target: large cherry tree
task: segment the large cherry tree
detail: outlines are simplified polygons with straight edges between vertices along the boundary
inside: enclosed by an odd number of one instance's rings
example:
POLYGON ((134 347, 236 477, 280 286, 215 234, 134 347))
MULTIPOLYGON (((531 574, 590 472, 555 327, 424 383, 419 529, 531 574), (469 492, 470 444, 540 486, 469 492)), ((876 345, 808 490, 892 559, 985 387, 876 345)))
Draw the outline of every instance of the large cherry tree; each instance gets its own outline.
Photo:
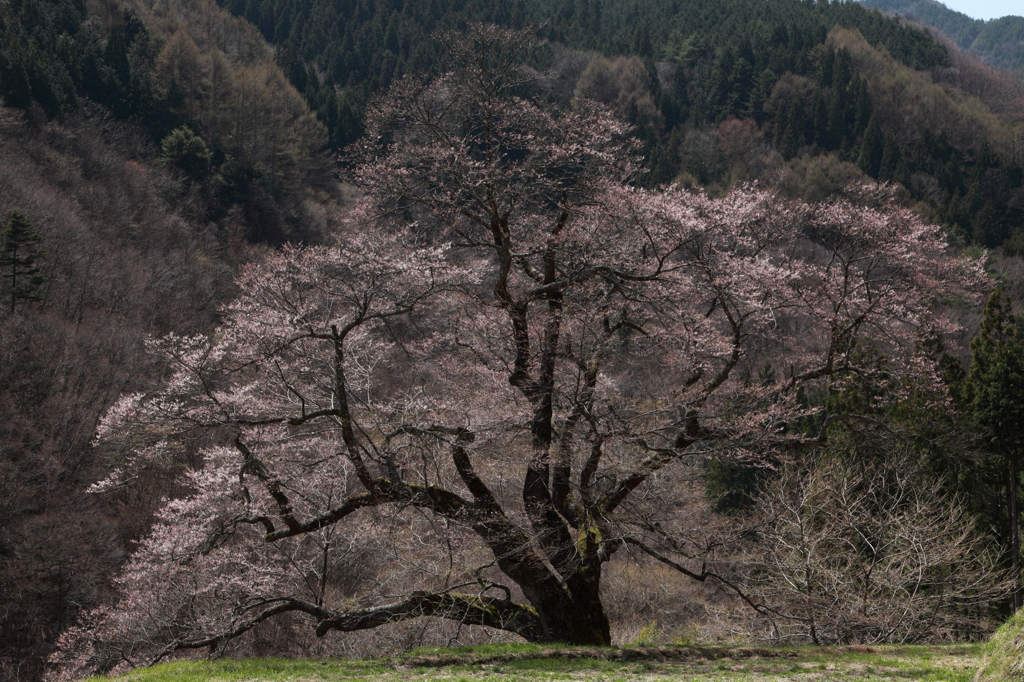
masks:
POLYGON ((798 399, 801 387, 882 369, 857 362, 886 353, 885 372, 934 379, 926 359, 914 354, 919 333, 942 327, 933 308, 979 281, 978 267, 949 257, 938 230, 895 204, 886 188, 851 189, 844 199, 810 207, 782 200, 751 186, 717 199, 671 187, 652 193, 629 185, 636 171, 635 143, 609 111, 583 100, 562 111, 521 96, 531 33, 476 25, 465 35, 444 35, 457 66, 431 81, 403 80, 369 110, 366 137, 352 152, 352 177, 366 198, 348 214, 335 245, 282 250, 241 273, 238 299, 223 311, 224 324, 211 336, 162 338, 151 343, 174 370, 159 391, 123 397, 101 425, 98 441, 119 454, 118 467, 99 489, 128 485, 137 470, 189 455, 201 461, 186 475, 187 494, 171 502, 118 580, 123 598, 65 637, 62 660, 144 664, 180 649, 217 646, 282 613, 299 614, 320 635, 429 615, 507 630, 532 641, 609 644, 611 631, 600 593, 603 566, 627 546, 701 581, 714 574, 689 541, 674 471, 710 457, 770 461, 799 443, 822 442, 828 432, 805 435, 791 426, 811 409, 798 399), (424 568, 402 596, 344 595, 328 589, 331 548, 376 541, 417 558, 431 523, 450 530, 461 579, 424 568), (774 369, 770 382, 749 379, 768 360, 774 369), (856 353, 868 339, 876 353, 856 353))

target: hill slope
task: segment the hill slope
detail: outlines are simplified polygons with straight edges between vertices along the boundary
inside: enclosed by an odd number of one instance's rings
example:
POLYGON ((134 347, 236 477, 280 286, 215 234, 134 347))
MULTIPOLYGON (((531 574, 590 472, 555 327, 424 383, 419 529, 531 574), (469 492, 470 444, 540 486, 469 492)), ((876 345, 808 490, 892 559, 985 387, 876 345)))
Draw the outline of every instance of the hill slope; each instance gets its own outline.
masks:
POLYGON ((957 44, 962 49, 977 56, 987 63, 998 68, 1017 69, 1024 67, 1024 16, 1008 16, 988 21, 977 20, 949 8, 935 0, 860 0, 866 6, 897 14, 934 27, 957 44))
POLYGON ((698 185, 718 194, 737 182, 783 178, 789 194, 816 199, 864 176, 904 184, 931 220, 943 223, 961 242, 996 247, 1015 234, 1024 201, 1017 178, 1021 163, 1011 127, 1021 112, 1015 87, 951 54, 927 33, 854 3, 742 0, 709 3, 702 0, 602 0, 593 4, 566 0, 534 0, 484 6, 461 0, 354 3, 326 0, 298 4, 277 0, 223 1, 225 8, 254 20, 267 39, 276 45, 279 64, 330 131, 331 142, 340 146, 360 136, 360 114, 370 96, 404 73, 442 68, 439 45, 430 37, 431 30, 455 27, 468 20, 539 24, 550 43, 534 63, 541 77, 532 94, 563 105, 576 95, 602 100, 633 125, 644 142, 648 173, 641 181, 651 187, 673 181, 698 185), (859 37, 837 42, 829 37, 839 29, 859 37), (916 102, 915 112, 896 101, 905 96, 916 102), (852 60, 853 52, 878 56, 852 60))
POLYGON ((323 129, 281 74, 261 36, 243 20, 233 18, 211 2, 164 6, 163 13, 142 2, 124 6, 46 0, 0 3, 0 104, 0 224, 3 229, 12 210, 22 211, 41 242, 39 300, 12 300, 0 283, 0 414, 0 511, 5 519, 0 537, 0 679, 37 679, 59 633, 105 595, 106 580, 152 521, 147 496, 174 494, 174 468, 143 481, 141 489, 98 498, 84 492, 106 469, 106 461, 90 444, 100 414, 124 391, 142 390, 161 370, 147 354, 144 341, 149 334, 202 332, 213 327, 220 306, 232 296, 235 265, 260 255, 260 243, 323 235, 331 196, 323 129), (206 163, 187 165, 160 143, 182 125, 195 132, 206 163))

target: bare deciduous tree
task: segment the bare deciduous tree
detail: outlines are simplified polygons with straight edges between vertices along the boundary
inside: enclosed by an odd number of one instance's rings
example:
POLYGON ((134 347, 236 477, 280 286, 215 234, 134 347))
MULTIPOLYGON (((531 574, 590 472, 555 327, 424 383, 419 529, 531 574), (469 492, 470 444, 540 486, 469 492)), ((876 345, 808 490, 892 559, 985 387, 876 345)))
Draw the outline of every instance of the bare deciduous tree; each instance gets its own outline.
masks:
POLYGON ((990 545, 958 501, 947 497, 912 458, 895 443, 891 458, 867 463, 846 463, 839 459, 819 459, 803 466, 790 466, 762 493, 758 510, 762 518, 748 569, 747 594, 763 605, 753 634, 776 641, 809 641, 815 644, 882 643, 912 643, 924 640, 960 639, 965 631, 982 631, 985 608, 977 608, 1007 594, 1010 583, 990 545))

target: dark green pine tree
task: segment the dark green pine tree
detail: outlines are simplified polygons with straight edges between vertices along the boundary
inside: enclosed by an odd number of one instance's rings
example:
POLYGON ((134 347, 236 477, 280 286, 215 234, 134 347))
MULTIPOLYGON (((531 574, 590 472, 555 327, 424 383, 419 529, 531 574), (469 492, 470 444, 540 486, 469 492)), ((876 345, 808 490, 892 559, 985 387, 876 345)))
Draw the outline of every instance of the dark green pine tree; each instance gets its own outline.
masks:
POLYGON ((38 301, 45 298, 41 287, 48 279, 40 273, 39 261, 45 256, 45 251, 40 248, 43 238, 37 231, 35 226, 21 210, 15 209, 10 212, 8 221, 0 233, 0 274, 2 278, 0 289, 9 303, 9 312, 13 314, 19 302, 38 301))
POLYGON ((994 208, 991 203, 986 201, 971 219, 971 235, 974 243, 991 248, 998 246, 1003 242, 1003 234, 994 208))
POLYGON ((983 433, 988 450, 1003 459, 1007 495, 1008 529, 1011 565, 1014 582, 1014 610, 1020 609, 1022 602, 1018 508, 1019 472, 1019 456, 1024 447, 1024 431, 1020 427, 1024 422, 1024 331, 1021 320, 1012 314, 1011 298, 1001 289, 996 289, 989 298, 978 335, 971 341, 972 363, 962 390, 963 403, 983 433))
POLYGON ((857 164, 863 172, 872 177, 877 178, 881 167, 884 150, 884 137, 874 116, 872 115, 866 129, 857 164))
POLYGON ((119 22, 114 22, 111 26, 104 52, 104 59, 113 70, 122 88, 126 88, 130 81, 130 65, 127 53, 128 49, 125 38, 125 31, 123 25, 119 22))
POLYGON ((831 86, 835 67, 835 52, 832 50, 828 50, 824 53, 824 57, 819 69, 819 80, 822 87, 826 88, 831 86))
POLYGON ((854 120, 854 129, 856 135, 866 131, 874 117, 870 104, 870 99, 867 89, 867 81, 863 78, 857 79, 856 96, 853 113, 855 117, 854 120))
POLYGON ((845 91, 853 78, 851 63, 849 53, 845 50, 839 50, 835 55, 833 66, 831 87, 840 92, 845 91))
POLYGON ((813 140, 816 145, 822 149, 832 149, 832 140, 829 132, 828 107, 822 91, 819 88, 815 93, 812 103, 811 110, 812 114, 813 140))
POLYGON ((878 180, 885 181, 896 179, 897 171, 901 159, 901 155, 898 143, 890 136, 886 135, 884 138, 883 149, 880 164, 878 180))
POLYGON ((636 27, 633 38, 632 53, 644 59, 654 59, 654 51, 650 37, 649 31, 646 25, 636 27))
POLYGON ((181 126, 173 131, 164 138, 161 143, 163 154, 161 158, 169 165, 179 168, 195 179, 202 179, 209 173, 212 155, 203 139, 197 135, 187 126, 181 126))
MULTIPOLYGON (((5 106, 15 108, 26 109, 30 107, 32 99, 29 77, 25 68, 21 42, 15 38, 9 42, 5 49, 0 50, 0 95, 3 99, 5 106)), ((5 34, 0 33, 0 38, 8 38, 5 34)))
POLYGON ((833 85, 828 96, 827 105, 827 134, 828 148, 834 149, 841 148, 849 138, 846 121, 846 110, 843 92, 833 85))
POLYGON ((803 106, 799 98, 793 98, 784 110, 785 114, 777 123, 776 130, 776 146, 779 152, 787 161, 796 155, 805 141, 805 128, 806 124, 803 106))

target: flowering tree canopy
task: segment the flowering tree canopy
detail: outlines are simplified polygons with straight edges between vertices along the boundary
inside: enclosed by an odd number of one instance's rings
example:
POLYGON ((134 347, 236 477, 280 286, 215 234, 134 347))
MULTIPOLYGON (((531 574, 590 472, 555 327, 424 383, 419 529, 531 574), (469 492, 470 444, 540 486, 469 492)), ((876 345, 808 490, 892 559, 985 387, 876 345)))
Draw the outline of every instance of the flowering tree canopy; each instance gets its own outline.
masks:
POLYGON ((443 35, 460 67, 428 83, 405 79, 370 109, 353 176, 366 193, 334 246, 284 249, 241 274, 239 299, 224 310, 224 324, 211 336, 162 338, 151 344, 175 369, 163 388, 150 394, 124 396, 102 423, 98 437, 124 452, 122 465, 98 488, 114 487, 184 447, 202 453, 202 465, 188 474, 189 494, 169 504, 119 580, 124 601, 65 638, 66 657, 78 642, 115 642, 119 660, 145 664, 178 649, 215 646, 282 612, 304 614, 319 635, 430 615, 508 630, 532 641, 608 644, 609 624, 600 597, 602 567, 619 549, 630 545, 699 580, 711 571, 687 560, 673 487, 673 468, 706 456, 764 461, 794 446, 825 439, 786 428, 809 410, 797 398, 798 388, 834 377, 879 372, 877 365, 858 366, 857 345, 867 339, 890 356, 886 372, 929 375, 927 364, 913 353, 918 332, 942 325, 932 312, 936 300, 960 295, 981 276, 976 264, 950 259, 938 230, 893 203, 886 188, 864 188, 829 204, 800 206, 750 186, 718 199, 673 188, 651 193, 628 185, 635 169, 630 131, 599 105, 582 101, 566 112, 515 96, 531 34, 478 25, 466 35, 443 35), (426 570, 403 596, 353 601, 325 587, 329 549, 387 534, 387 544, 420 553, 432 522, 461 533, 449 548, 465 581, 426 570), (771 382, 751 382, 745 369, 769 360, 776 370, 771 382))

